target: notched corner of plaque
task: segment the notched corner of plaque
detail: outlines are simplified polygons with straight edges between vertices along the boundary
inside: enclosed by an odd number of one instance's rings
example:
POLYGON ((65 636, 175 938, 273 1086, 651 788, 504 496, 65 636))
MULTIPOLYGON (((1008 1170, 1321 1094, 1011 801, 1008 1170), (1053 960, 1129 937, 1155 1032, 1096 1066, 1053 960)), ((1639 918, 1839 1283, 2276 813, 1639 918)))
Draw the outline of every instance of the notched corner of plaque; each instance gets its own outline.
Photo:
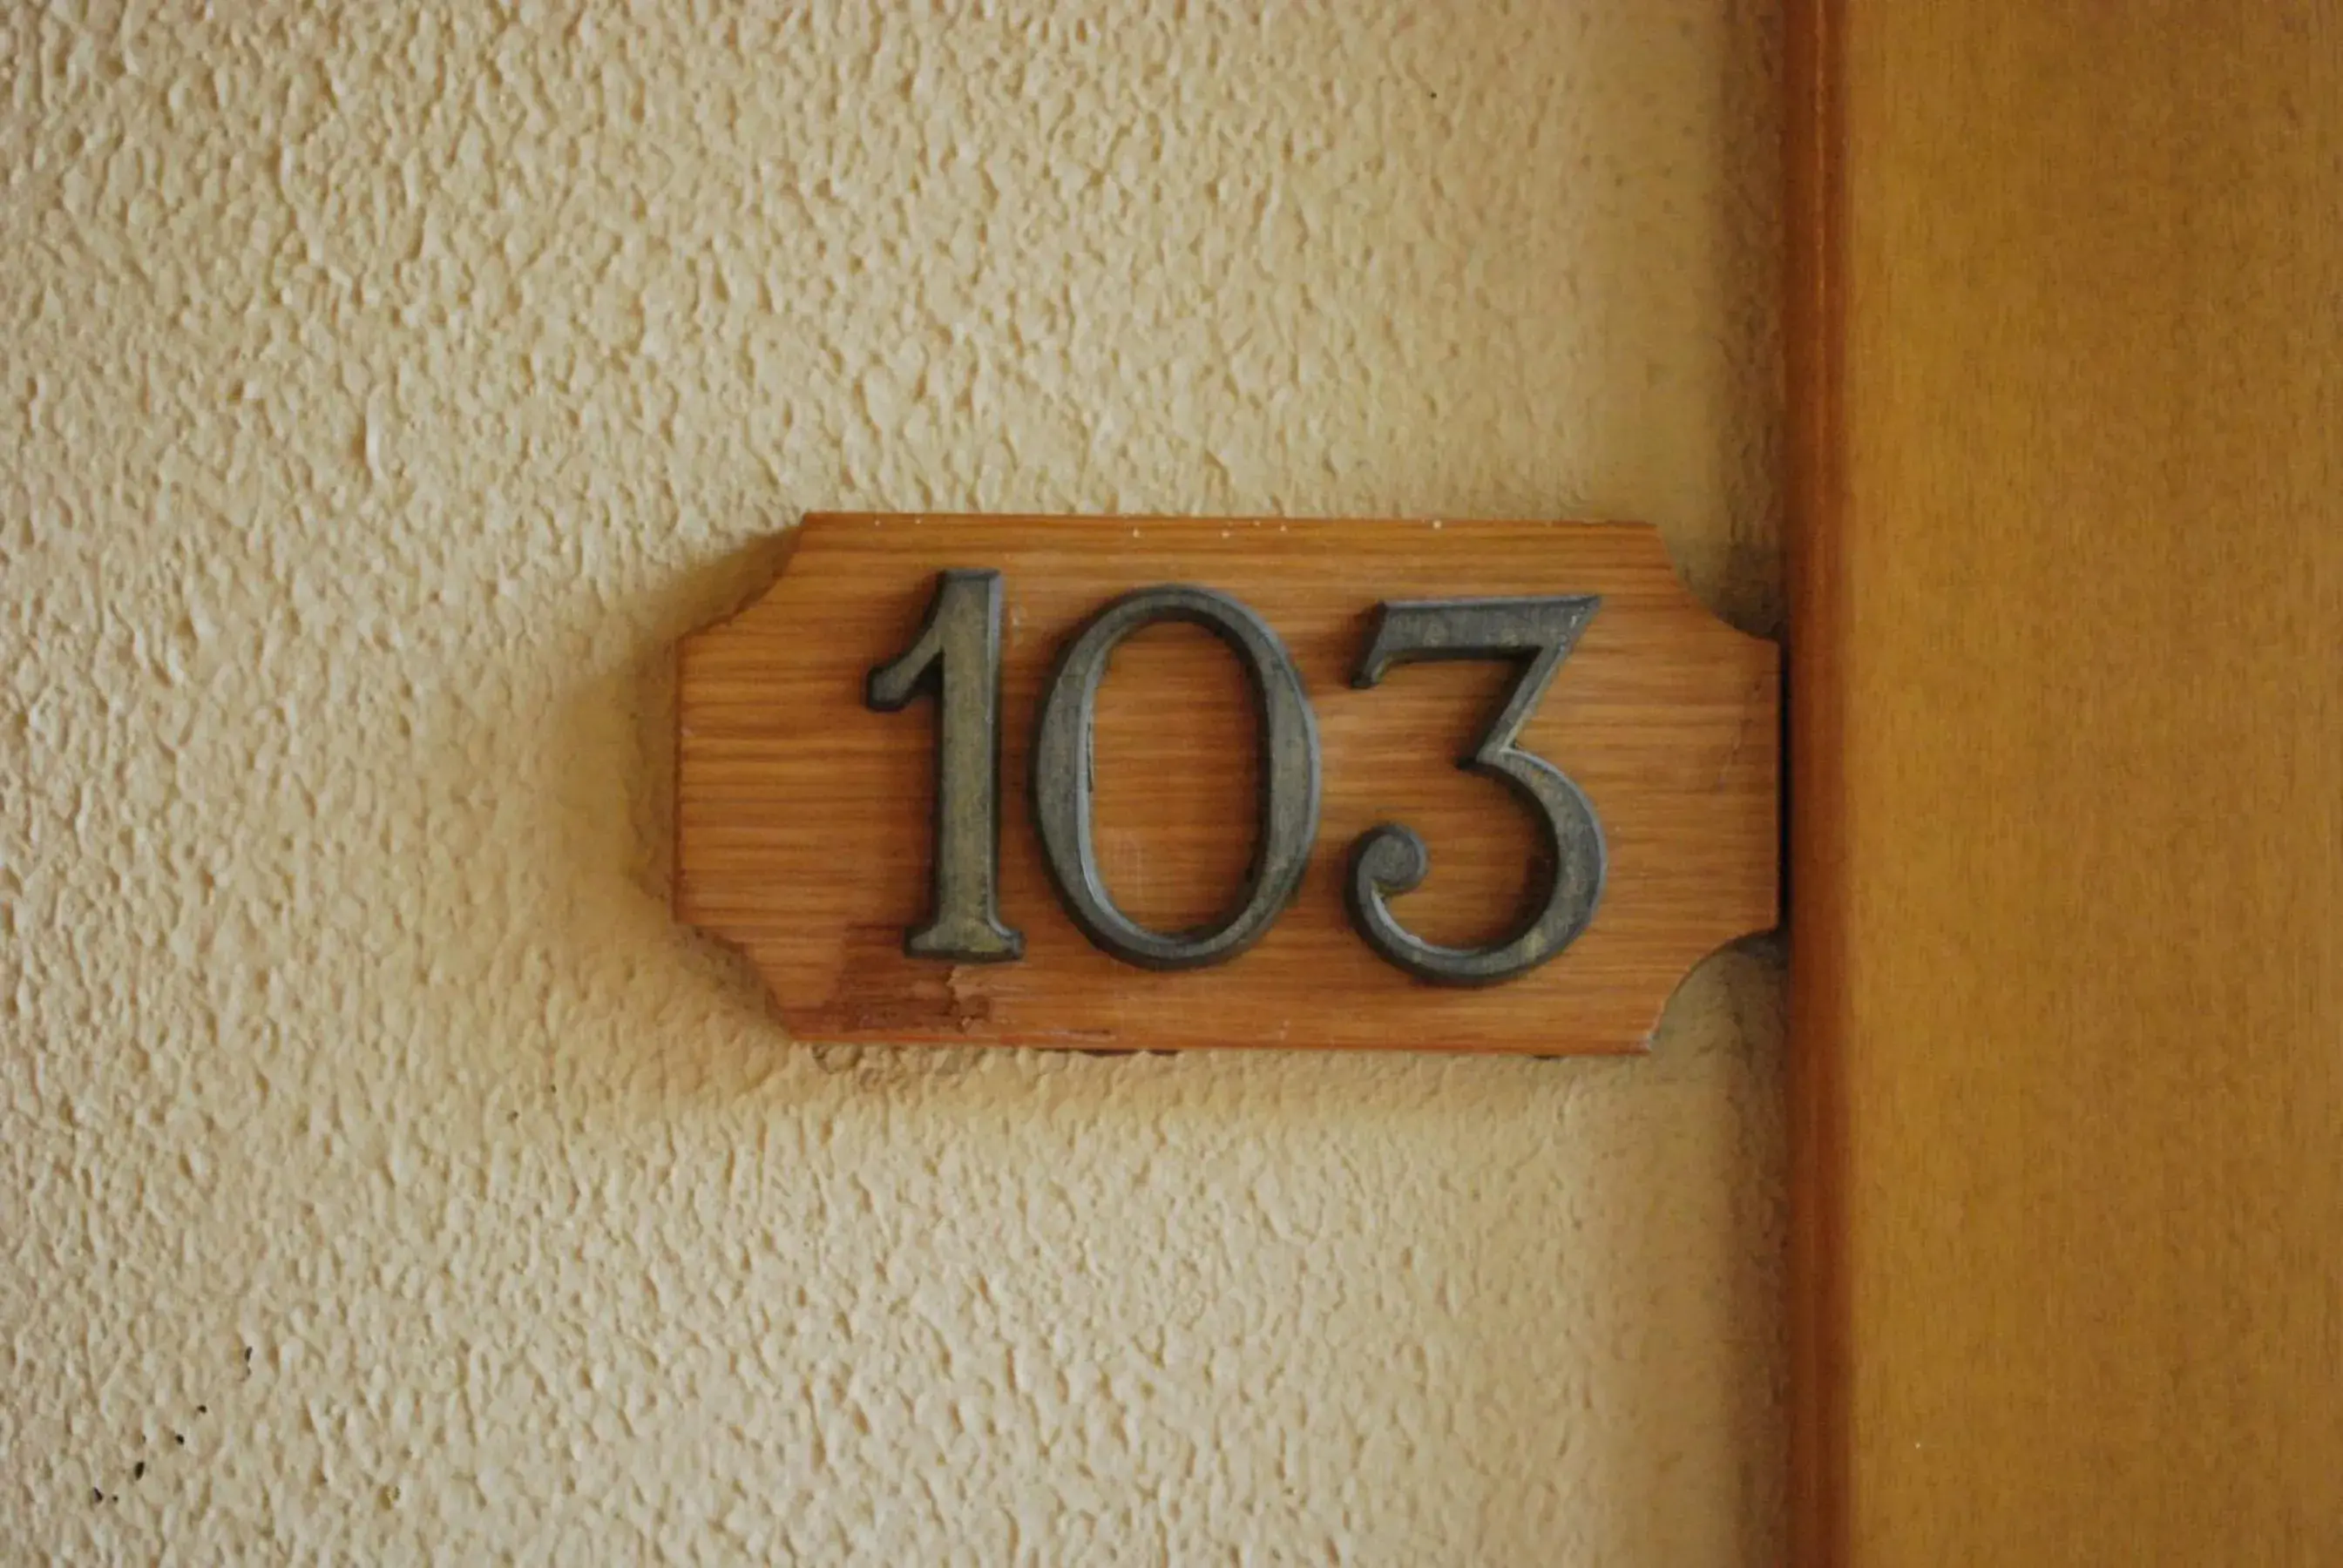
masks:
POLYGON ((1751 995, 1771 994, 1777 1009, 1784 952, 1775 939, 1780 928, 1774 926, 1740 932, 1719 942, 1691 960, 1654 1008, 1649 1026, 1632 1049, 1634 1054, 1649 1054, 1656 1049, 1669 1017, 1683 998, 1698 984, 1708 990, 1703 1005, 1730 1020, 1735 1033, 1745 1039, 1759 1039, 1765 1029, 1752 1019, 1751 995), (1730 966, 1742 959, 1751 967, 1744 978, 1735 978, 1730 966), (1760 978, 1768 973, 1775 977, 1769 981, 1760 978))
POLYGON ((1743 559, 1748 553, 1746 541, 1735 539, 1728 548, 1725 567, 1719 587, 1721 602, 1715 602, 1697 587, 1671 546, 1666 532, 1653 523, 1634 521, 1621 525, 1640 536, 1663 565, 1683 604, 1699 611, 1705 619, 1745 640, 1761 645, 1778 655, 1780 638, 1777 632, 1754 629, 1745 622, 1750 618, 1745 600, 1770 595, 1779 574, 1743 570, 1743 559), (1745 594, 1735 585, 1750 583, 1750 591, 1745 594))
POLYGON ((694 597, 701 607, 690 616, 689 628, 677 639, 678 654, 696 641, 720 634, 769 597, 786 577, 807 535, 806 521, 758 537, 701 568, 707 588, 694 597))
POLYGON ((687 908, 684 884, 679 876, 675 882, 669 904, 670 916, 685 939, 718 974, 724 990, 738 1003, 759 1015, 767 1025, 778 1031, 784 1044, 796 1041, 801 1035, 795 1010, 788 1005, 743 938, 729 929, 695 917, 687 908))

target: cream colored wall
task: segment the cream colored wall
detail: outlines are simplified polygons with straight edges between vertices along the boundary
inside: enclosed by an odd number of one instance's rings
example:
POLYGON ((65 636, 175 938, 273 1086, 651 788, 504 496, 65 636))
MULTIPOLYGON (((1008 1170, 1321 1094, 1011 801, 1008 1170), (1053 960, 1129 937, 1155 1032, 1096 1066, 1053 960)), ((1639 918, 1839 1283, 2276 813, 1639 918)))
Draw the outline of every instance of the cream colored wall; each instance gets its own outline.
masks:
POLYGON ((83 1561, 751 1560, 876 1563, 1740 1563, 1769 1555, 1778 1504, 1776 981, 1763 956, 1726 955, 1689 982, 1650 1060, 1587 1064, 1263 1053, 1129 1059, 820 1050, 779 1040, 738 971, 663 913, 670 639, 757 585, 772 533, 806 507, 1644 516, 1663 524, 1694 584, 1749 623, 1772 619, 1772 22, 1732 0, 1449 5, 990 5, 950 21, 850 5, 700 15, 679 1, 588 8, 221 3, 5 11, 0 138, 0 1067, 1 1555, 83 1561))

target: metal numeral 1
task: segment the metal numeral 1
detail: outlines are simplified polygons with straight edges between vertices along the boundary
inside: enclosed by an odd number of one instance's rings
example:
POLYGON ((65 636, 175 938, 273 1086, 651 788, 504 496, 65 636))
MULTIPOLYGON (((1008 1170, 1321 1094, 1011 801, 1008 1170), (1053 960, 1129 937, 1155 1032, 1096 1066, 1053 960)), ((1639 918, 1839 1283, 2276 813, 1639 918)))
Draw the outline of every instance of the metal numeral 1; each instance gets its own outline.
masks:
POLYGON ((940 571, 925 622, 910 647, 895 659, 870 671, 867 686, 867 705, 883 713, 900 710, 923 693, 934 692, 939 702, 931 913, 927 924, 907 930, 903 949, 910 956, 968 961, 1007 961, 1022 957, 1023 936, 1001 921, 998 906, 1001 628, 1002 599, 1001 574, 990 568, 940 571))
POLYGON ((1187 970, 1229 960, 1259 940, 1291 901, 1306 867, 1319 826, 1320 755, 1315 719, 1297 670, 1275 632, 1241 602, 1211 589, 1176 585, 1149 588, 1115 599, 1096 614, 1063 648, 1046 689, 1033 752, 1032 791, 1036 820, 1049 870, 1067 911, 1096 947, 1128 963, 1153 970, 1187 970), (1236 909, 1214 926, 1175 933, 1155 931, 1132 920, 1115 905, 1101 880, 1092 845, 1094 714, 1098 690, 1115 647, 1146 626, 1166 621, 1193 624, 1212 632, 1238 654, 1256 700, 1261 727, 1259 839, 1236 909))
POLYGON ((1384 959, 1424 980, 1454 985, 1491 984, 1516 978, 1561 953, 1590 923, 1602 893, 1607 853, 1596 815, 1578 786, 1550 762, 1515 746, 1518 736, 1600 603, 1597 595, 1394 602, 1379 605, 1369 645, 1352 679, 1354 688, 1373 688, 1395 664, 1433 659, 1493 659, 1516 663, 1521 672, 1462 768, 1503 782, 1536 811, 1554 856, 1556 872, 1542 909, 1522 930, 1500 944, 1473 949, 1432 945, 1404 930, 1392 915, 1387 900, 1418 886, 1428 870, 1428 852, 1420 836, 1403 825, 1385 823, 1365 832, 1353 844, 1346 891, 1353 925, 1384 959))

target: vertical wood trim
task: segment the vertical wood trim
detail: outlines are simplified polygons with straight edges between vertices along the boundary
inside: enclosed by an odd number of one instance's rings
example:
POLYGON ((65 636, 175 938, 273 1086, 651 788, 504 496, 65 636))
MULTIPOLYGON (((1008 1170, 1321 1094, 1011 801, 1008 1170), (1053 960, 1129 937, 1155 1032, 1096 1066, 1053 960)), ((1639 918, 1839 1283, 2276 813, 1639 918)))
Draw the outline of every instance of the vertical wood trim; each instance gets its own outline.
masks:
POLYGON ((1794 1563, 1824 1565, 1845 1561, 1844 1503, 1847 1482, 1843 1282, 1838 1251, 1845 1228, 1835 1210, 1844 1158, 1838 1068, 1845 1030, 1844 838, 1845 788, 1841 770, 1846 626, 1839 572, 1844 537, 1838 470, 1842 343, 1837 302, 1844 267, 1839 232, 1842 126, 1837 0, 1790 0, 1785 59, 1786 287, 1785 345, 1790 389, 1786 516, 1788 842, 1786 882, 1793 976, 1789 997, 1789 1191, 1790 1536, 1794 1563))
POLYGON ((2025 0, 1793 0, 1790 85, 1792 466, 1790 584, 1795 1562, 1809 1564, 2328 1563, 2343 1559, 2343 10, 2270 0, 2067 7, 2025 0))

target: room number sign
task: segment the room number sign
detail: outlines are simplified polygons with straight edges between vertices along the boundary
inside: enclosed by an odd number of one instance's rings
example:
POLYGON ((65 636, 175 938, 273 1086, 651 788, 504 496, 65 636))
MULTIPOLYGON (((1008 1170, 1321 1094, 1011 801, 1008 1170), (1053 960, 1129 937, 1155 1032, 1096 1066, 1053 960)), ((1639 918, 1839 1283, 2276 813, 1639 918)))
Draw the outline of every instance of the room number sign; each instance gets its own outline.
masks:
MULTIPOLYGON (((1210 588, 1164 584, 1130 591, 1107 603, 1067 642, 1043 689, 1030 778, 1033 819, 1051 881, 1068 915, 1098 949, 1137 967, 1171 970, 1229 961, 1259 941, 1295 894, 1319 834, 1321 754, 1314 717, 1300 672, 1275 632, 1237 599, 1210 588), (1136 631, 1165 622, 1192 623, 1222 640, 1237 658, 1259 710, 1261 786, 1253 859, 1232 912, 1200 930, 1164 933, 1136 922, 1116 906, 1101 875, 1092 839, 1092 746, 1099 689, 1114 649, 1136 631)), ((1484 658, 1513 664, 1516 674, 1498 712, 1463 765, 1513 787, 1539 819, 1553 863, 1540 907, 1523 928, 1498 944, 1469 949, 1430 944, 1397 924, 1387 900, 1422 882, 1429 863, 1422 838, 1402 825, 1382 824, 1359 839, 1349 861, 1348 902, 1360 936, 1392 963, 1431 982, 1477 985, 1515 979, 1562 951, 1592 918, 1603 882, 1604 843, 1586 797, 1554 766, 1517 746, 1518 734, 1600 600, 1592 595, 1381 603, 1352 684, 1372 688, 1393 665, 1421 658, 1484 658)), ((997 911, 1001 574, 994 569, 946 569, 913 646, 870 677, 870 706, 894 712, 924 689, 940 700, 931 918, 906 934, 906 953, 979 963, 1021 959, 1022 935, 1002 925, 997 911)))
POLYGON ((1116 1050, 1264 1045, 1580 1052, 1637 1049, 1682 973, 1715 945, 1773 923, 1778 682, 1774 648, 1718 623, 1684 592, 1654 533, 1628 525, 814 516, 792 535, 787 568, 759 599, 679 648, 676 905, 680 918, 739 946, 763 977, 783 1022, 802 1039, 1020 1044, 1116 1050))

